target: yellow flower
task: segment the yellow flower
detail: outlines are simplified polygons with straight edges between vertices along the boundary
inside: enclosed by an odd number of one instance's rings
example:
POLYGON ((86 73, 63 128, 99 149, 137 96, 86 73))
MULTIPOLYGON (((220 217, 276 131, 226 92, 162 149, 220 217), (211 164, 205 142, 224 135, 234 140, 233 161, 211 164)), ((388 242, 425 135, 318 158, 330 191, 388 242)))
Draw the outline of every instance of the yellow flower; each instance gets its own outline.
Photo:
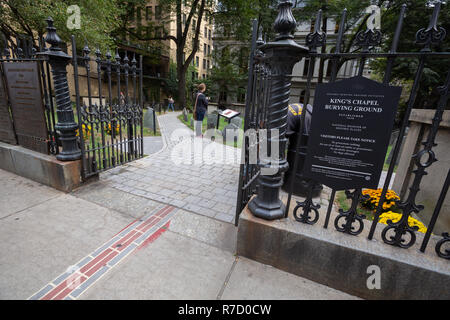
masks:
MULTIPOLYGON (((380 215, 379 222, 379 223, 386 224, 390 220, 395 223, 396 222, 400 221, 402 214, 397 213, 395 212, 389 211, 380 215)), ((418 232, 425 233, 427 232, 427 229, 425 225, 421 222, 414 218, 410 216, 408 218, 408 225, 411 227, 415 226, 419 227, 418 232)))

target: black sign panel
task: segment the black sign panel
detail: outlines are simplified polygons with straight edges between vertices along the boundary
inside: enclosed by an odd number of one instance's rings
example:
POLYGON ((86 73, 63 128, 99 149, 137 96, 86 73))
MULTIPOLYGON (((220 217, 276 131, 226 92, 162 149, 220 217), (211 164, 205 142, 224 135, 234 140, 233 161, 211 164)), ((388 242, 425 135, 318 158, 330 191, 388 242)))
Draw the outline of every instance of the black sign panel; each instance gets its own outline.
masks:
POLYGON ((16 144, 17 142, 15 136, 14 130, 10 113, 6 91, 4 84, 3 74, 0 69, 0 141, 6 142, 12 144, 16 144))
POLYGON ((24 147, 43 153, 48 154, 48 134, 45 116, 39 72, 38 64, 35 60, 30 62, 4 62, 3 65, 8 91, 9 100, 11 105, 12 112, 18 143, 24 147))
POLYGON ((401 93, 401 87, 386 86, 377 82, 358 76, 338 82, 318 85, 316 90, 310 135, 308 145, 308 150, 305 162, 305 176, 311 178, 332 188, 338 190, 361 188, 377 188, 384 163, 395 116, 401 93))

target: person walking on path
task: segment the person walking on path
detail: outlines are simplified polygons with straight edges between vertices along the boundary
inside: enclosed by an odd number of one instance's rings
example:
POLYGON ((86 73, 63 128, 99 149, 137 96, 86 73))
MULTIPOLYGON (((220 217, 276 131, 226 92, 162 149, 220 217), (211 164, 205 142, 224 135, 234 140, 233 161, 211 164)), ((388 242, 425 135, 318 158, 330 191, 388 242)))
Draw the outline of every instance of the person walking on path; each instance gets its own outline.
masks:
POLYGON ((202 122, 203 124, 204 117, 207 111, 208 104, 208 100, 204 94, 206 90, 206 85, 202 82, 198 87, 198 91, 196 95, 196 99, 194 107, 194 124, 195 134, 197 137, 202 136, 202 122))
POLYGON ((171 108, 173 112, 175 112, 174 107, 174 100, 171 95, 170 97, 169 95, 168 104, 168 105, 167 111, 168 113, 171 108))

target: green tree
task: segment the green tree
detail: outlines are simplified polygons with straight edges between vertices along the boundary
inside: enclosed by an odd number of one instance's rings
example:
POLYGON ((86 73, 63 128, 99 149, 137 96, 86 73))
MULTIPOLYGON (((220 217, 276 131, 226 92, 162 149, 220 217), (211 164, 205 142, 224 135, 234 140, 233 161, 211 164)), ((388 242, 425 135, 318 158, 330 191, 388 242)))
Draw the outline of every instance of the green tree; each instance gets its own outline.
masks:
POLYGON ((171 62, 169 68, 169 72, 168 77, 166 81, 167 87, 166 92, 170 95, 176 100, 180 99, 179 98, 178 93, 178 86, 177 71, 177 67, 175 63, 171 62))
POLYGON ((220 101, 220 93, 225 92, 228 94, 234 95, 238 94, 239 88, 246 85, 246 80, 248 77, 248 59, 249 53, 247 47, 238 47, 230 45, 214 52, 214 58, 215 64, 212 69, 210 79, 211 82, 212 100, 218 103, 224 103, 227 101, 220 101))
MULTIPOLYGON (((395 1, 390 1, 386 9, 382 15, 382 31, 385 37, 385 40, 382 45, 384 51, 390 50, 391 43, 393 38, 398 19, 399 13, 403 4, 407 4, 407 9, 401 36, 398 48, 398 52, 416 52, 421 50, 424 46, 416 44, 416 34, 419 29, 427 28, 433 9, 427 6, 427 0, 399 0, 395 1)), ((437 87, 443 84, 450 69, 450 59, 432 58, 426 60, 423 74, 421 79, 418 93, 413 108, 435 108, 440 97, 437 91, 437 87)), ((419 61, 410 59, 401 58, 397 58, 393 66, 392 79, 406 86, 411 86, 418 67, 419 61)), ((447 29, 447 36, 439 47, 433 47, 433 51, 440 52, 446 52, 450 51, 450 38, 448 35, 450 31, 450 4, 442 5, 438 25, 447 29)), ((380 74, 384 72, 386 65, 386 59, 377 59, 372 62, 371 67, 380 74)), ((401 108, 405 108, 406 100, 401 108)))
POLYGON ((118 18, 122 12, 118 4, 119 0, 75 0, 71 1, 57 0, 0 0, 0 30, 8 40, 12 40, 20 36, 26 36, 34 40, 34 43, 37 48, 39 38, 45 34, 47 25, 45 20, 49 17, 53 18, 59 35, 63 41, 69 42, 72 34, 76 36, 78 45, 84 45, 85 41, 93 45, 99 46, 103 48, 114 46, 114 41, 110 34, 117 26, 118 18), (81 28, 79 29, 70 30, 67 26, 68 18, 72 15, 67 10, 70 5, 76 5, 80 8, 81 28))
MULTIPOLYGON (((186 78, 189 68, 199 49, 201 29, 201 23, 207 13, 208 15, 213 13, 213 1, 209 0, 160 0, 159 4, 161 16, 157 23, 151 23, 145 26, 137 24, 135 25, 130 25, 130 20, 122 19, 122 24, 117 30, 117 34, 125 34, 130 36, 135 40, 145 43, 151 43, 157 45, 167 40, 175 42, 176 48, 176 60, 179 102, 182 107, 186 107, 186 78), (174 35, 164 28, 171 21, 176 21, 176 30, 174 35), (183 10, 184 7, 190 8, 186 14, 183 10)), ((125 15, 129 16, 131 19, 135 19, 135 12, 142 12, 145 8, 145 1, 141 0, 132 0, 123 5, 127 8, 125 15)))

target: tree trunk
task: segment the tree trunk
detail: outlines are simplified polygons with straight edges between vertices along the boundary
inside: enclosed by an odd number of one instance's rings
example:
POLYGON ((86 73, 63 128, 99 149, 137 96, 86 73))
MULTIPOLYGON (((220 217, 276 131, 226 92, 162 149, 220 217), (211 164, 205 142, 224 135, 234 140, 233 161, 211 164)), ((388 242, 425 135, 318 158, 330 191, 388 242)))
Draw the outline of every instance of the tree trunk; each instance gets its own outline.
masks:
POLYGON ((182 109, 186 107, 186 72, 182 66, 181 68, 177 68, 178 85, 179 103, 182 109))

